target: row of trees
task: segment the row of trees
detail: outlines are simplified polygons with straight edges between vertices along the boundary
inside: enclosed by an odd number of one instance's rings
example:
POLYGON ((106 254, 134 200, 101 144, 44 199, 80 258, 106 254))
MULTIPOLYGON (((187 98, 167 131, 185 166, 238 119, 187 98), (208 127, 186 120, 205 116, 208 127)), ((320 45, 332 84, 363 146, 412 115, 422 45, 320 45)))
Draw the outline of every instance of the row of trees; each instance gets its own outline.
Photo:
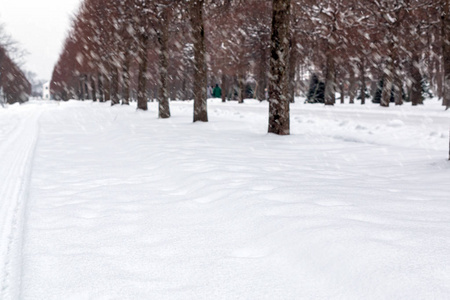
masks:
POLYGON ((22 55, 22 51, 17 47, 17 43, 7 34, 5 32, 2 25, 0 25, 0 103, 6 102, 11 104, 18 102, 22 103, 28 101, 28 98, 31 93, 31 85, 27 79, 23 71, 21 70, 17 61, 22 55))
POLYGON ((362 104, 366 103, 366 89, 383 81, 380 94, 380 105, 389 106, 392 98, 396 105, 401 105, 406 97, 415 105, 422 103, 422 81, 427 80, 446 107, 450 107, 450 35, 449 0, 172 0, 85 0, 76 16, 53 74, 51 89, 56 98, 66 100, 71 98, 109 100, 114 105, 119 103, 128 104, 131 99, 137 99, 139 109, 147 110, 147 99, 157 98, 159 105, 159 116, 164 119, 170 116, 169 99, 194 99, 194 121, 207 121, 206 88, 208 84, 221 83, 223 100, 234 97, 242 103, 246 93, 246 83, 252 79, 253 95, 259 100, 265 99, 265 89, 269 89, 270 117, 271 123, 286 123, 287 128, 277 131, 288 135, 289 104, 300 91, 307 92, 301 76, 308 73, 324 85, 324 104, 333 105, 336 100, 336 92, 349 97, 350 103, 354 103, 358 94, 362 104))

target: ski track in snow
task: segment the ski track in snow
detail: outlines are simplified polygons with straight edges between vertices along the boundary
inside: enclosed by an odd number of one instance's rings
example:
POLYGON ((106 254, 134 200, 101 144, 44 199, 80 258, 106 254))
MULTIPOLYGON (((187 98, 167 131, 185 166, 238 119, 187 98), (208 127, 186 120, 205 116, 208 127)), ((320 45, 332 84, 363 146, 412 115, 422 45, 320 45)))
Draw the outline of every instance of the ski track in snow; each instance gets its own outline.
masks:
POLYGON ((1 162, 0 175, 1 180, 0 183, 0 299, 18 299, 20 292, 21 261, 22 241, 25 211, 27 203, 29 183, 32 169, 31 166, 33 160, 35 148, 38 136, 38 121, 40 112, 31 110, 23 115, 19 122, 13 122, 18 119, 10 118, 11 122, 8 131, 4 131, 0 136, 1 140, 0 151, 1 162))
POLYGON ((1 195, 12 195, 13 201, 2 202, 0 213, 10 219, 2 227, 0 242, 6 241, 9 249, 1 252, 6 268, 1 272, 2 299, 350 299, 444 299, 450 294, 450 215, 448 175, 450 167, 445 158, 448 151, 448 115, 435 106, 426 109, 337 106, 333 108, 296 104, 292 106, 292 135, 286 138, 267 134, 267 105, 249 101, 244 105, 210 102, 209 108, 210 123, 192 123, 192 102, 171 102, 172 118, 163 121, 156 118, 156 103, 150 103, 150 112, 139 112, 133 107, 71 101, 57 106, 53 101, 40 103, 51 108, 39 117, 39 143, 37 139, 38 102, 29 104, 30 114, 0 115, 11 122, 0 132, 1 180, 10 184, 0 186, 1 195))

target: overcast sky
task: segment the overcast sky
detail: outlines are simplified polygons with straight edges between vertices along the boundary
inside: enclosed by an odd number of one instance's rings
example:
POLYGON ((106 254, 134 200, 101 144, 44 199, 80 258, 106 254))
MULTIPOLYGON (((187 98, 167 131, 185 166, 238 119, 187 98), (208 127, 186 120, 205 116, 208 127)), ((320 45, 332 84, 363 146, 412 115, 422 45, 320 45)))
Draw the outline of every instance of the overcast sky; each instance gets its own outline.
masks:
POLYGON ((24 69, 37 73, 39 79, 43 79, 50 80, 54 65, 58 59, 62 46, 64 40, 70 25, 70 18, 76 11, 82 0, 0 0, 0 22, 6 25, 6 31, 29 52, 24 69))

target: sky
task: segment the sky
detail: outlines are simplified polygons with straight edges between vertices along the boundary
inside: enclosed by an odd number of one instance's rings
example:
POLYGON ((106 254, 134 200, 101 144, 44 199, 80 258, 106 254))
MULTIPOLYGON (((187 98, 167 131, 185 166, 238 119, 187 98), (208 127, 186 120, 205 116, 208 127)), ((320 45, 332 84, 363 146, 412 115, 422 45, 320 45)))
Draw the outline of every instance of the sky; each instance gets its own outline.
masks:
POLYGON ((65 38, 70 27, 71 17, 77 10, 82 0, 0 0, 0 22, 5 24, 6 30, 14 39, 20 43, 22 49, 26 49, 29 53, 25 59, 27 61, 23 67, 26 71, 31 71, 37 74, 37 79, 50 80, 53 68, 58 59, 65 38))

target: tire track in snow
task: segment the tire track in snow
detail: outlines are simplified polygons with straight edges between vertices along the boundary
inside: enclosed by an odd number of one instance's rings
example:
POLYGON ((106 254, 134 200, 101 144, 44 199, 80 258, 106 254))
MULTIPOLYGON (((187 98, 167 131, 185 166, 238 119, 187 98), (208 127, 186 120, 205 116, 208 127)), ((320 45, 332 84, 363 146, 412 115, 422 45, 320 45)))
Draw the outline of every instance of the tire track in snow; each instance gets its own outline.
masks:
POLYGON ((21 123, 17 130, 11 134, 10 138, 5 143, 9 146, 1 149, 0 156, 0 243, 0 299, 19 299, 20 291, 21 261, 23 228, 26 204, 28 196, 30 179, 32 170, 32 164, 38 137, 38 122, 40 115, 40 111, 36 111, 31 115, 25 115, 26 121, 21 123))

